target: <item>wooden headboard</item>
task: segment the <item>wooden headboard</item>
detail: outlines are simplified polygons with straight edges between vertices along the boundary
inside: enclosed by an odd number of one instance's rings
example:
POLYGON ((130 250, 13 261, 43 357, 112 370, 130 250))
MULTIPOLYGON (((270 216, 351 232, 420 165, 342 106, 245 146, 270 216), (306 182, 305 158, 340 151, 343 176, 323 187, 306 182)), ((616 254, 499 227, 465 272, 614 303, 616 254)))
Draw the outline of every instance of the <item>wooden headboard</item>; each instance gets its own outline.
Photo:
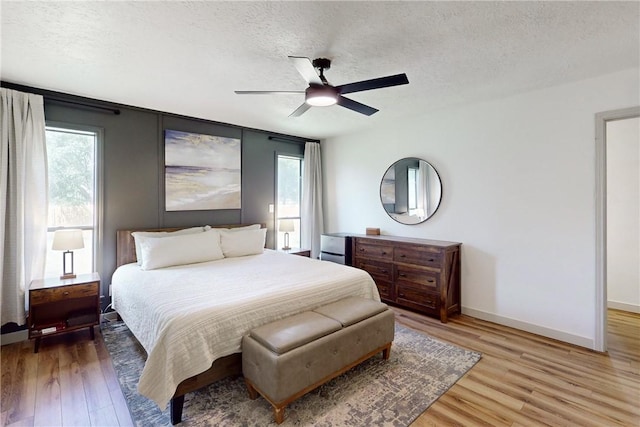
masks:
MULTIPOLYGON (((160 232, 170 232, 193 227, 192 225, 187 227, 158 228, 150 229, 139 229, 117 230, 116 251, 116 268, 122 265, 135 262, 137 261, 134 238, 131 234, 137 231, 160 232)), ((211 228, 232 228, 243 227, 252 224, 232 224, 228 225, 212 225, 211 228)), ((266 224, 262 223, 260 228, 266 228, 266 224)))

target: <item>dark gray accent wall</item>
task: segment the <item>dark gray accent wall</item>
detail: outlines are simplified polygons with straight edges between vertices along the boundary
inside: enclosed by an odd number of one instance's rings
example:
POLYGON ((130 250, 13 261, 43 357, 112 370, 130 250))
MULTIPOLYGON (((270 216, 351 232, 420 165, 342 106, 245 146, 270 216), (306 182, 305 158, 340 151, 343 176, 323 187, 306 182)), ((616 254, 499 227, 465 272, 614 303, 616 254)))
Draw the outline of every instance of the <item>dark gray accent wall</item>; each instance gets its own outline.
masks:
POLYGON ((50 92, 38 89, 18 87, 3 82, 3 86, 26 92, 39 93, 45 95, 45 116, 47 121, 102 128, 103 132, 103 183, 102 266, 99 270, 102 280, 103 309, 109 301, 108 292, 112 274, 115 270, 116 229, 147 228, 244 223, 266 223, 268 228, 267 247, 275 247, 274 214, 269 212, 269 204, 275 204, 275 162, 277 153, 303 155, 305 139, 283 135, 292 142, 268 138, 273 135, 282 136, 264 131, 126 106, 116 105, 97 100, 89 100, 95 104, 119 109, 120 114, 59 102, 60 98, 82 102, 87 99, 56 93, 52 96, 50 92), (242 142, 242 208, 238 210, 219 210, 166 212, 164 208, 164 129, 169 129, 229 137, 240 138, 242 142))
POLYGON ((242 169, 242 223, 266 223, 268 228, 267 237, 267 247, 274 248, 276 244, 275 227, 275 217, 273 213, 269 213, 269 204, 276 204, 276 155, 281 154, 304 155, 304 145, 296 143, 287 142, 283 140, 270 140, 267 133, 249 130, 245 130, 243 134, 242 169))

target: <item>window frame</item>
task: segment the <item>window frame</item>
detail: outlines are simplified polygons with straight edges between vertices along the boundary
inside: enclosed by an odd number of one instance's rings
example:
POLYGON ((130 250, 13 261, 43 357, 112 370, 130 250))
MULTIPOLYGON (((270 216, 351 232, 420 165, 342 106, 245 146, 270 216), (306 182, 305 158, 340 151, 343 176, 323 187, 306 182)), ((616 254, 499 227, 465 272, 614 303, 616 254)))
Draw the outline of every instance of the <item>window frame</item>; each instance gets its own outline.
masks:
MULTIPOLYGON (((104 205, 104 129, 100 127, 50 120, 45 120, 45 130, 57 130, 84 133, 91 133, 95 135, 96 142, 94 149, 94 198, 93 227, 83 226, 74 226, 73 228, 84 230, 93 230, 92 267, 93 271, 97 272, 101 272, 103 267, 102 255, 103 251, 104 205)), ((60 229, 69 228, 67 227, 50 227, 47 223, 47 233, 60 229)), ((47 170, 47 181, 49 176, 47 170)))
POLYGON ((302 154, 285 152, 275 152, 275 178, 274 195, 275 207, 274 218, 275 240, 276 249, 280 249, 279 240, 279 220, 288 219, 299 220, 300 228, 298 231, 300 241, 302 237, 302 209, 304 162, 304 155, 302 154), (289 158, 298 160, 300 165, 299 186, 299 206, 300 204, 299 216, 292 216, 280 217, 278 212, 279 200, 279 159, 282 157, 289 158))

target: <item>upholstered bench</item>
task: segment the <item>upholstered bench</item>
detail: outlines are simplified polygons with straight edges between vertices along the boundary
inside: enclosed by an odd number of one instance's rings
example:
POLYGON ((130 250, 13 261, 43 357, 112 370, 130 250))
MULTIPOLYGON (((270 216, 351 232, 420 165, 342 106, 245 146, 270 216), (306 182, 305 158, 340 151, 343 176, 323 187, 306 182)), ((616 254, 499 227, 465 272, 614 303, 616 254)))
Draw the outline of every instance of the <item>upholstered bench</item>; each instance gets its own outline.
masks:
POLYGON ((255 328, 242 340, 242 367, 250 398, 255 399, 259 393, 273 406, 275 420, 279 425, 284 419, 284 407, 296 399, 380 352, 385 360, 389 358, 391 345, 394 338, 394 314, 385 304, 357 297, 350 297, 330 304, 255 328))

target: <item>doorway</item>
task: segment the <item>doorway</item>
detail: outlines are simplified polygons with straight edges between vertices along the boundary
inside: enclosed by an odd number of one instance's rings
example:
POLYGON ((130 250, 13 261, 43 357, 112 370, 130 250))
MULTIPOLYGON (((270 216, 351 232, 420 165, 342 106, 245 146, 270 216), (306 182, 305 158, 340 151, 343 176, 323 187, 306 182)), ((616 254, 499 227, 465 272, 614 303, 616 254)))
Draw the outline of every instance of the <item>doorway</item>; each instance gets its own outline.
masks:
POLYGON ((596 114, 596 326, 594 349, 598 351, 606 351, 607 315, 608 302, 607 285, 607 185, 607 124, 623 120, 632 119, 640 117, 640 106, 626 109, 603 112, 596 114))

